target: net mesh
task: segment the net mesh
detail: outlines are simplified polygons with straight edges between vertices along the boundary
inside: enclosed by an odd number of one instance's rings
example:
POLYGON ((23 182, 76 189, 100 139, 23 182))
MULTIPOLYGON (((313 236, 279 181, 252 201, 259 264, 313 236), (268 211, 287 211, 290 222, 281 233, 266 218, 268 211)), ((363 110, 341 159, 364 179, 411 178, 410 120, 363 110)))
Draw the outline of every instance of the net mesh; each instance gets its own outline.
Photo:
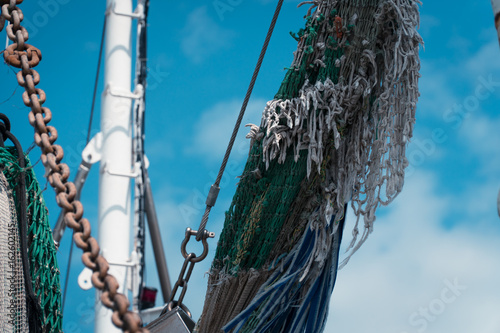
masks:
POLYGON ((269 255, 274 247, 291 246, 296 238, 281 239, 279 235, 285 225, 287 235, 300 235, 307 216, 320 205, 325 215, 342 216, 344 204, 351 199, 355 214, 364 219, 365 228, 361 241, 355 244, 358 233, 357 223, 353 235, 354 251, 365 240, 373 225, 376 207, 387 204, 401 191, 407 162, 405 155, 407 141, 412 135, 418 89, 417 82, 419 75, 418 47, 421 40, 416 30, 418 22, 418 10, 416 1, 345 0, 318 2, 316 10, 307 16, 305 28, 291 35, 299 41, 292 66, 288 70, 275 98, 266 105, 260 126, 253 125, 249 136, 252 140, 250 154, 232 203, 226 215, 225 226, 220 238, 213 266, 235 276, 239 269, 258 268, 276 258, 269 255))
MULTIPOLYGON (((408 163, 405 155, 407 142, 412 136, 418 92, 419 64, 418 49, 422 41, 416 29, 419 21, 418 1, 404 0, 333 0, 303 2, 311 5, 305 17, 305 27, 290 35, 299 42, 294 58, 274 99, 268 102, 263 112, 260 126, 252 125, 247 137, 251 139, 249 157, 226 217, 212 266, 205 306, 200 325, 202 332, 214 332, 220 329, 218 315, 228 320, 238 312, 226 307, 231 296, 224 289, 232 280, 256 270, 262 274, 272 269, 274 263, 288 255, 305 233, 306 228, 312 228, 320 235, 326 228, 333 234, 344 215, 345 204, 350 201, 357 219, 352 235, 351 250, 344 263, 364 242, 373 228, 376 209, 391 202, 403 188, 404 170, 408 163), (361 238, 358 225, 361 220, 363 224, 361 238)), ((319 270, 332 253, 330 237, 318 237, 311 251, 317 258, 319 270)), ((252 332, 256 324, 249 319, 241 331, 252 332)), ((305 280, 320 272, 311 273, 307 264, 304 275, 305 280)), ((248 297, 253 298, 257 288, 252 284, 248 297)), ((262 318, 258 312, 254 312, 249 318, 262 318)), ((308 291, 307 282, 302 288, 304 296, 308 291)))
POLYGON ((7 181, 3 173, 0 173, 0 270, 2 274, 0 281, 0 332, 9 332, 22 333, 28 331, 26 303, 25 282, 22 267, 17 218, 14 201, 7 181))
MULTIPOLYGON (((32 284, 42 310, 42 318, 40 318, 44 332, 62 332, 61 294, 59 277, 60 273, 57 262, 55 245, 53 240, 48 217, 48 211, 45 205, 40 187, 27 157, 26 158, 25 178, 26 182, 28 234, 28 252, 32 284)), ((19 165, 16 150, 12 147, 0 148, 0 164, 3 168, 3 173, 10 189, 16 188, 19 174, 22 170, 19 165)), ((18 202, 15 191, 11 191, 14 202, 18 202)), ((21 208, 16 204, 16 212, 21 208)), ((18 266, 16 270, 23 269, 18 266)))

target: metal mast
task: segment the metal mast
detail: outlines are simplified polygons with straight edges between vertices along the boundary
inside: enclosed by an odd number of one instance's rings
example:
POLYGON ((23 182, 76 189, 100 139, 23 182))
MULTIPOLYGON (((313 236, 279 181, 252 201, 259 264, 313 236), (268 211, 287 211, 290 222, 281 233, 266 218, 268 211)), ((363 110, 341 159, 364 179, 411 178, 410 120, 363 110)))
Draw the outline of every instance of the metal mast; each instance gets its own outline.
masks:
POLYGON ((152 194, 151 184, 147 169, 148 165, 144 149, 144 136, 145 110, 147 66, 147 23, 149 4, 149 0, 138 0, 136 12, 138 16, 137 33, 137 40, 136 75, 135 80, 136 90, 141 96, 135 101, 133 115, 134 136, 133 140, 134 158, 137 173, 135 178, 134 201, 134 245, 133 260, 135 264, 132 283, 133 305, 133 310, 140 310, 144 309, 140 299, 141 292, 144 285, 144 278, 145 262, 144 258, 145 242, 145 217, 146 217, 150 233, 152 246, 157 268, 164 304, 170 300, 171 285, 157 217, 152 194))
POLYGON ((146 34, 147 30, 147 11, 149 2, 146 0, 138 0, 136 12, 142 16, 138 18, 137 30, 136 61, 136 70, 134 83, 137 91, 141 93, 140 98, 135 101, 133 109, 133 157, 137 172, 134 185, 134 222, 133 226, 134 238, 133 260, 135 264, 135 268, 132 274, 132 304, 134 312, 142 309, 141 305, 140 296, 143 286, 144 281, 145 259, 145 188, 145 180, 142 165, 145 169, 144 140, 145 94, 147 70, 146 34))
MULTIPOLYGON (((111 263, 109 272, 116 277, 120 285, 119 292, 126 293, 126 276, 130 253, 131 190, 132 164, 132 145, 131 124, 132 100, 134 96, 131 92, 131 33, 132 21, 130 15, 132 11, 132 0, 107 0, 107 18, 105 54, 104 88, 101 105, 102 158, 100 163, 99 200, 98 209, 99 231, 99 242, 103 256, 111 263)), ((100 302, 96 302, 95 333, 108 333, 121 331, 112 324, 111 317, 112 312, 104 307, 100 302)))

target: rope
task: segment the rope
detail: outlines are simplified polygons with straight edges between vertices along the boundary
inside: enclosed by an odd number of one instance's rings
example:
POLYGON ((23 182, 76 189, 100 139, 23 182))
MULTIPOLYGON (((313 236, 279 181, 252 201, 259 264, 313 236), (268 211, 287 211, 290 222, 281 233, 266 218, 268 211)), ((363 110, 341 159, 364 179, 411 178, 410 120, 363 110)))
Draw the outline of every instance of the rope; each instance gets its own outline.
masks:
POLYGON ((251 95, 259 72, 276 23, 284 0, 279 0, 275 10, 274 15, 269 28, 255 68, 238 117, 235 125, 218 174, 214 183, 211 188, 207 198, 207 205, 199 227, 196 239, 198 241, 202 239, 211 209, 214 205, 219 191, 219 185, 226 167, 234 143, 251 95))

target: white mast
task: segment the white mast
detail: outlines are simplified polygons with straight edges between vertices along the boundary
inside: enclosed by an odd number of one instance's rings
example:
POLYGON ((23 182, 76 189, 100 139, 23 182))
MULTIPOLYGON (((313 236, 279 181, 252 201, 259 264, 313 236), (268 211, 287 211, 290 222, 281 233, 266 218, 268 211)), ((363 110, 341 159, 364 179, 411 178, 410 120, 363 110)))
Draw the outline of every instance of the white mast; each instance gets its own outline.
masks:
MULTIPOLYGON (((132 21, 130 16, 123 15, 122 13, 132 14, 132 0, 107 0, 107 9, 104 86, 102 97, 101 124, 102 141, 102 158, 100 164, 100 176, 98 204, 99 238, 102 254, 110 264, 110 273, 116 277, 120 285, 120 293, 127 293, 126 275, 130 254, 131 192, 132 152, 131 117, 132 96, 131 91, 131 33, 132 21)), ((111 317, 112 312, 105 307, 98 301, 96 306, 95 333, 104 333, 121 332, 112 324, 111 317)))

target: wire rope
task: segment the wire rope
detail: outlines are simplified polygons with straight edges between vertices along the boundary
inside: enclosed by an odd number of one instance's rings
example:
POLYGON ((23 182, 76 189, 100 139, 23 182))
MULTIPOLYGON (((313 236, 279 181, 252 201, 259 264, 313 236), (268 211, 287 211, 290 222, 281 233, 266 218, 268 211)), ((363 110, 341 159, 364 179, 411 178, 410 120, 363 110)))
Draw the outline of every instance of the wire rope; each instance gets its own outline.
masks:
POLYGON ((279 0, 276 7, 273 17, 262 48, 248 88, 236 122, 227 148, 220 168, 214 184, 212 186, 208 196, 206 208, 198 229, 196 240, 199 241, 203 236, 211 209, 215 203, 216 198, 218 194, 220 182, 224 172, 237 135, 250 98, 258 75, 269 43, 276 23, 284 0, 279 0))

